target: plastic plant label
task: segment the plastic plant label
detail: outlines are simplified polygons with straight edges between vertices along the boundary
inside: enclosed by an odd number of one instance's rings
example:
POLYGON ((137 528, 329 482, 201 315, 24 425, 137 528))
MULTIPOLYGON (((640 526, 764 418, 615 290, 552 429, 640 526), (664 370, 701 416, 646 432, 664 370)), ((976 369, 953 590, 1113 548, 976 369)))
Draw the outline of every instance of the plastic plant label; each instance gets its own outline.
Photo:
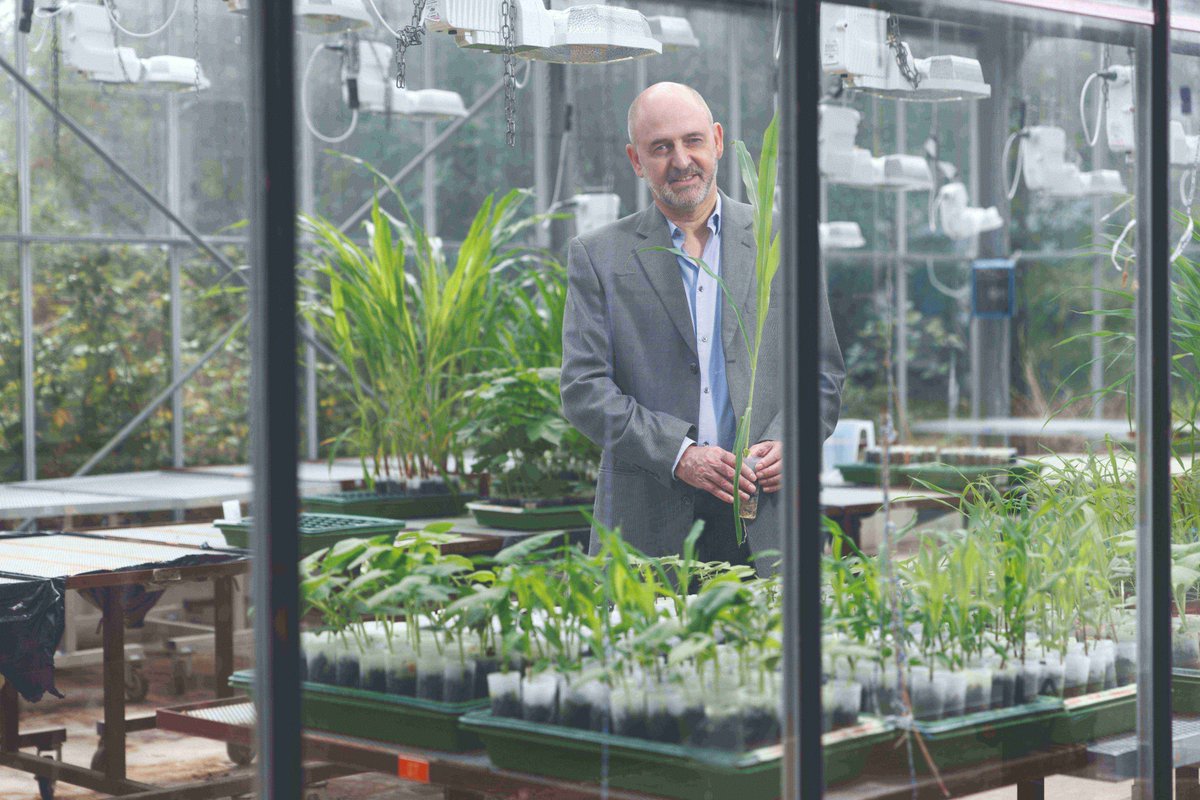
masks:
POLYGON ((397 769, 397 776, 405 780, 426 784, 430 782, 430 766, 428 761, 421 759, 404 756, 398 756, 397 769))
POLYGON ((231 523, 240 523, 242 519, 240 504, 239 500, 230 500, 222 502, 223 513, 225 521, 231 523))
POLYGON ((1069 710, 1080 708, 1085 708, 1094 704, 1112 700, 1135 696, 1137 692, 1136 684, 1128 685, 1063 700, 1063 706, 1069 710))

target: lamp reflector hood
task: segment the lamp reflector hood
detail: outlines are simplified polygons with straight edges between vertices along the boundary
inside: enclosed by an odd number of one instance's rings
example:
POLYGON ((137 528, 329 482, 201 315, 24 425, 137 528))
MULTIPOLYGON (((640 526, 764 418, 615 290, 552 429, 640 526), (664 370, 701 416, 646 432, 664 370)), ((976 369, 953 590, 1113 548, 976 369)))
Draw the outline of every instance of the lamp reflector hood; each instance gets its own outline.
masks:
POLYGON ((341 33, 370 26, 372 20, 363 4, 362 0, 297 0, 294 9, 300 27, 304 30, 315 33, 341 33))
POLYGON ((866 245, 859 223, 847 221, 835 221, 827 223, 819 223, 819 245, 821 250, 857 249, 866 245))
POLYGON ((653 37, 661 43, 663 52, 671 52, 686 49, 694 49, 699 47, 699 42, 688 19, 683 17, 669 16, 651 16, 646 19, 653 37))

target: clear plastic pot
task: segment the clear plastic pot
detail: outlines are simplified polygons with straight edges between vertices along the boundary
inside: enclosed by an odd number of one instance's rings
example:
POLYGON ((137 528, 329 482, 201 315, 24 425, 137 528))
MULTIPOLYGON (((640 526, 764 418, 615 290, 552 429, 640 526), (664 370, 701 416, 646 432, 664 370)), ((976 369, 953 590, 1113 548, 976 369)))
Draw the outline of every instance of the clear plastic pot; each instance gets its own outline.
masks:
POLYGON ((1071 649, 1063 659, 1064 670, 1063 685, 1063 697, 1070 698, 1081 696, 1087 692, 1088 677, 1090 669, 1090 658, 1081 651, 1071 649))
POLYGON ((1065 668, 1061 654, 1054 652, 1046 654, 1041 661, 1042 667, 1038 692, 1039 696, 1063 698, 1065 668))
POLYGON ((417 690, 417 664, 415 656, 410 646, 405 642, 394 642, 392 644, 392 649, 387 656, 387 667, 386 690, 389 694, 409 697, 416 696, 417 690))
POLYGON ((878 693, 880 682, 880 665, 876 662, 860 659, 855 665, 853 672, 853 679, 862 686, 862 697, 861 712, 865 714, 874 714, 879 713, 878 693))
POLYGON ((918 667, 912 671, 909 677, 909 694, 914 719, 921 721, 935 721, 942 719, 945 700, 945 682, 936 680, 937 674, 926 667, 918 667))
POLYGON ((706 716, 703 746, 733 751, 741 751, 745 749, 745 737, 743 723, 743 710, 735 703, 721 702, 707 705, 705 709, 706 716))
POLYGON ((306 651, 308 666, 308 681, 316 683, 330 685, 336 684, 336 656, 332 642, 325 634, 313 634, 306 651))
POLYGON ((964 707, 964 713, 969 714, 988 710, 991 705, 993 678, 991 669, 981 666, 972 666, 963 672, 966 684, 964 707))
POLYGON ((388 654, 386 650, 373 649, 362 654, 360 661, 361 671, 360 675, 361 681, 361 686, 364 690, 382 693, 387 693, 387 668, 388 654))
POLYGON ((1116 644, 1114 667, 1117 685, 1122 686, 1133 684, 1137 679, 1137 641, 1123 640, 1116 644))
POLYGON ((359 688, 361 684, 361 673, 360 654, 354 642, 338 636, 335 650, 337 654, 336 663, 336 685, 351 688, 359 688))
MULTIPOLYGON (((761 493, 760 482, 755 479, 754 484, 756 492, 740 504, 740 518, 750 520, 756 519, 759 499, 761 493)), ((752 470, 754 470, 762 459, 756 456, 746 456, 742 462, 752 470)))
POLYGON ((991 709, 997 709, 1011 707, 1016 704, 1016 691, 1020 669, 1018 665, 1010 663, 1002 666, 998 665, 993 667, 992 677, 991 709))
POLYGON ((681 738, 681 726, 677 715, 683 706, 678 699, 679 692, 675 687, 660 685, 646 695, 646 739, 669 743, 678 743, 681 738))
POLYGON ((1173 668, 1194 669, 1200 669, 1200 641, 1192 630, 1174 630, 1172 637, 1172 664, 1173 668))
POLYGON ((446 659, 443 668, 443 692, 442 699, 449 703, 461 703, 470 701, 474 694, 474 673, 475 665, 474 661, 462 661, 455 655, 446 659))
POLYGON ((832 728, 836 730, 857 724, 859 711, 861 707, 862 689, 861 685, 852 681, 835 680, 828 684, 832 691, 832 728))
POLYGON ((612 729, 618 735, 644 739, 648 738, 647 700, 645 690, 634 686, 621 686, 613 689, 610 697, 612 729))
POLYGON ((1042 670, 1042 663, 1031 656, 1021 663, 1017 679, 1015 698, 1016 704, 1024 704, 1034 702, 1037 698, 1040 685, 1042 670))
POLYGON ((567 679, 564 684, 559 701, 558 712, 558 720, 561 725, 582 729, 589 729, 591 717, 591 703, 584 690, 585 684, 576 675, 567 679))
POLYGON ((493 672, 487 675, 488 694, 491 702, 491 711, 496 717, 522 718, 522 706, 521 695, 522 677, 520 672, 514 671, 507 672, 493 672))
POLYGON ((962 716, 965 712, 967 684, 967 675, 961 671, 937 670, 935 674, 935 679, 944 685, 942 718, 947 719, 962 716))
POLYGON ((522 717, 528 721, 544 723, 553 723, 557 721, 557 702, 559 686, 559 677, 555 672, 547 671, 524 679, 522 683, 522 717))
POLYGON ((446 660, 443 655, 432 648, 421 653, 416 660, 417 675, 416 686, 416 696, 422 699, 442 702, 444 694, 444 673, 446 660))
POLYGON ((1088 652, 1089 663, 1088 682, 1087 686, 1088 694, 1103 691, 1106 687, 1106 682, 1111 672, 1112 677, 1115 686, 1115 650, 1110 647, 1103 647, 1101 642, 1092 642, 1088 652))

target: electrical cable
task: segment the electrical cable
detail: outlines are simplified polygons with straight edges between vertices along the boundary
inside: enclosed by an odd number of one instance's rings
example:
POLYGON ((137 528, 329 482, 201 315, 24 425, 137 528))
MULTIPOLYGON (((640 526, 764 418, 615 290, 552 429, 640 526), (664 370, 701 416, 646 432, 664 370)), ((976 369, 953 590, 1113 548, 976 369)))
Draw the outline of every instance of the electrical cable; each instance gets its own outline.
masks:
POLYGON ((525 68, 522 79, 514 84, 516 89, 519 90, 524 89, 530 79, 531 71, 533 63, 532 60, 526 60, 525 64, 525 68))
MULTIPOLYGON (((48 25, 43 28, 36 44, 30 48, 30 52, 37 53, 41 51, 46 39, 52 25, 48 25)), ((57 13, 45 15, 46 17, 51 19, 61 12, 55 12, 57 13)), ((35 16, 37 16, 36 11, 35 12, 35 16)))
POLYGON ((374 0, 366 0, 379 21, 384 28, 392 36, 398 39, 403 38, 403 34, 390 26, 377 6, 374 0))
POLYGON ((1121 233, 1114 242, 1110 252, 1110 260, 1112 264, 1117 271, 1122 273, 1125 271, 1123 266, 1118 261, 1118 250, 1135 226, 1137 221, 1135 216, 1126 224, 1121 233))
POLYGON ((1007 199, 1011 201, 1019 188, 1023 166, 1024 153, 1022 148, 1018 148, 1018 152, 1015 169, 1010 180, 1009 157, 1012 145, 1015 141, 1025 135, 1025 131, 1021 130, 1011 133, 1005 142, 1002 154, 1002 179, 1007 199))
POLYGON ((127 35, 136 38, 150 38, 156 36, 164 31, 171 23, 175 17, 179 9, 181 4, 180 0, 176 0, 171 12, 165 21, 157 28, 151 32, 143 33, 132 31, 122 26, 117 17, 111 0, 103 0, 103 4, 112 23, 118 30, 127 35))
POLYGON ((351 121, 347 130, 339 136, 333 137, 328 137, 317 130, 311 120, 307 100, 308 86, 312 68, 319 53, 331 46, 324 44, 320 44, 315 47, 310 56, 303 74, 300 90, 301 115, 308 131, 317 139, 328 144, 339 144, 349 138, 356 129, 359 117, 359 109, 353 109, 351 121))
POLYGON ((941 281, 936 275, 934 264, 932 259, 926 259, 926 268, 927 276, 931 284, 936 290, 944 295, 956 300, 961 300, 970 295, 970 288, 969 284, 964 284, 964 286, 958 289, 954 289, 941 282, 941 281))
POLYGON ((1090 148, 1096 146, 1100 133, 1100 124, 1105 104, 1098 99, 1096 109, 1094 130, 1089 134, 1086 110, 1086 99, 1088 90, 1092 82, 1097 78, 1103 77, 1104 73, 1100 72, 1094 72, 1086 79, 1082 87, 1079 98, 1079 106, 1080 120, 1085 140, 1090 148))

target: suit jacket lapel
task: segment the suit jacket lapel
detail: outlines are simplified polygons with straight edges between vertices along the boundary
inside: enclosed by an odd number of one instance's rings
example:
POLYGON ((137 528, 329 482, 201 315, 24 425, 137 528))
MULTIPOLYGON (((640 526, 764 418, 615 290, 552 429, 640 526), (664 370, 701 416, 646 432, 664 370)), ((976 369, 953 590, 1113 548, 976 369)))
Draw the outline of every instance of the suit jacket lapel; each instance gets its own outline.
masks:
MULTIPOLYGON (((751 295, 754 283, 754 258, 753 217, 749 207, 736 203, 724 195, 722 201, 723 214, 722 233, 721 276, 737 306, 747 333, 754 331, 756 315, 755 305, 751 295)), ((746 345, 739 342, 739 330, 737 317, 730 308, 727 297, 723 297, 722 336, 726 362, 733 363, 745 358, 746 345)))
POLYGON ((667 221, 656 206, 652 205, 642 213, 637 229, 639 237, 633 251, 676 329, 695 356, 696 352, 695 332, 680 270, 676 257, 671 253, 647 249, 655 247, 675 247, 670 237, 667 221))

